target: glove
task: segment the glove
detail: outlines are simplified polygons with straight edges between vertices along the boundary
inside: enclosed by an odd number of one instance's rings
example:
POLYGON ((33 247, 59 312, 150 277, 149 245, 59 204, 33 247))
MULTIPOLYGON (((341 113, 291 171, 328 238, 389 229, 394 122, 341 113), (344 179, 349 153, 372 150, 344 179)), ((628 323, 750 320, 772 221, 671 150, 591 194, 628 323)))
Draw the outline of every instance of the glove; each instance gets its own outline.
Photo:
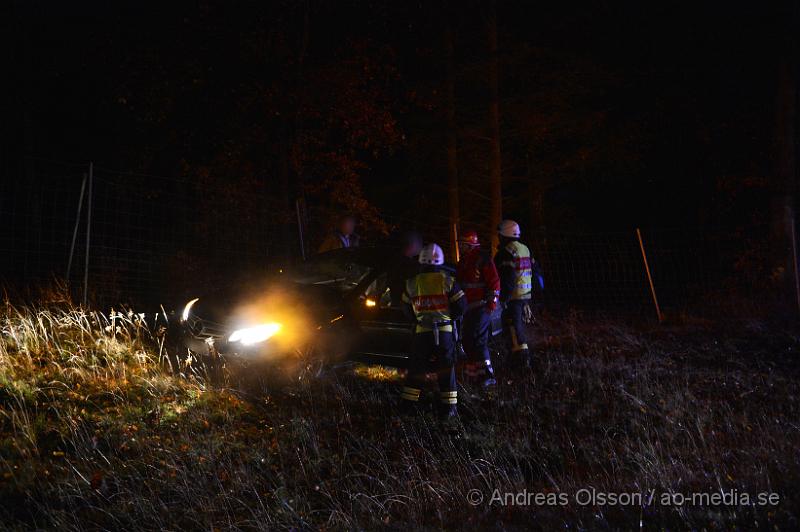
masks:
POLYGON ((531 308, 529 304, 525 304, 523 308, 523 316, 522 318, 524 323, 528 324, 532 324, 534 320, 533 315, 531 308))
POLYGON ((488 314, 492 314, 497 308, 498 307, 498 303, 496 299, 494 299, 487 302, 484 308, 484 311, 488 314))

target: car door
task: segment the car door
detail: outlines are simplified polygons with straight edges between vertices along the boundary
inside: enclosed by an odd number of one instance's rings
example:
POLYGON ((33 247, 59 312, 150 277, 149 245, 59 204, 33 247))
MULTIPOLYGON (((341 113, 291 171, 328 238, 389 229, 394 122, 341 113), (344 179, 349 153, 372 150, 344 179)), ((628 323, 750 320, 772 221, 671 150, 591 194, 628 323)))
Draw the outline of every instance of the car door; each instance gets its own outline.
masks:
POLYGON ((367 362, 400 367, 404 367, 410 355, 412 347, 414 322, 404 314, 401 307, 392 303, 392 296, 387 281, 387 274, 383 272, 376 276, 373 280, 353 302, 353 313, 361 333, 355 349, 355 356, 367 362))

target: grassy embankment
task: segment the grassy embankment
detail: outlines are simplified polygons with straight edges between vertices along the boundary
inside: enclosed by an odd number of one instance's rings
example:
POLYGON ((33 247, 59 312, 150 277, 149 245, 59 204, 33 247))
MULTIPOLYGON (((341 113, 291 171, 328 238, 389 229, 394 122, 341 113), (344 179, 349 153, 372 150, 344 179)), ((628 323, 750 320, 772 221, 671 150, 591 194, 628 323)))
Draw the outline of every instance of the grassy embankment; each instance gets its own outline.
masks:
POLYGON ((444 427, 432 417, 400 418, 393 415, 395 398, 392 374, 375 370, 339 371, 314 379, 299 379, 273 393, 263 394, 210 386, 186 367, 169 368, 159 343, 135 315, 109 317, 69 307, 17 308, 6 305, 0 317, 0 523, 5 528, 204 528, 463 528, 580 527, 586 528, 691 527, 796 527, 800 499, 794 490, 800 483, 800 417, 798 407, 797 337, 757 330, 716 331, 706 328, 638 331, 607 325, 565 324, 543 346, 541 367, 533 377, 505 381, 493 396, 462 397, 461 422, 444 427), (662 492, 711 492, 722 490, 751 494, 774 492, 781 498, 777 506, 666 506, 658 500, 662 492), (656 492, 652 504, 624 506, 578 505, 574 494, 591 487, 602 493, 656 492), (514 506, 489 503, 494 491, 563 493, 570 498, 565 506, 514 506), (482 490, 484 502, 473 507, 466 499, 471 489, 482 490))

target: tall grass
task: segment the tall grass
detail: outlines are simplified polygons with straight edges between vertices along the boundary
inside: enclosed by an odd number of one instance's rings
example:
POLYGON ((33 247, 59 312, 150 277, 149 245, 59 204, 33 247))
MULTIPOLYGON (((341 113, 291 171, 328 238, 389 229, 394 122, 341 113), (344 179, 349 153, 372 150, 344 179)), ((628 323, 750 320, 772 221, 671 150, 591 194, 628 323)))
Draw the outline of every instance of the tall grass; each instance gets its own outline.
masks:
POLYGON ((795 527, 797 515, 800 450, 796 337, 764 330, 717 330, 705 328, 645 331, 608 324, 567 323, 552 327, 540 350, 540 366, 531 377, 505 372, 495 393, 461 391, 461 420, 443 425, 431 415, 396 416, 396 373, 369 369, 332 372, 266 392, 209 386, 193 373, 167 363, 162 342, 140 315, 128 313, 104 315, 69 306, 5 308, 3 312, 0 362, 0 522, 10 528, 106 529, 471 528, 614 528, 795 527), (781 503, 767 507, 716 506, 614 505, 513 506, 489 503, 494 491, 574 494, 589 487, 601 492, 705 492, 735 489, 746 493, 776 492, 781 503), (482 490, 485 502, 473 507, 466 498, 471 489, 482 490))

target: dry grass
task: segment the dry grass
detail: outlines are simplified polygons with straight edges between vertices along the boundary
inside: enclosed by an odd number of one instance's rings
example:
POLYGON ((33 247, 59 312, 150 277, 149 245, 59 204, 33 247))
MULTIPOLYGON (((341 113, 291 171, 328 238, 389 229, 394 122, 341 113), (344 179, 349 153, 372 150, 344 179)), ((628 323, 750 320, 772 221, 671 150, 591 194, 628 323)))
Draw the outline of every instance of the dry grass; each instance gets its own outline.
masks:
POLYGON ((271 394, 212 387, 192 373, 173 372, 160 356, 161 345, 137 315, 86 313, 63 304, 51 309, 5 307, 1 317, 0 374, 0 521, 4 528, 112 529, 439 528, 613 528, 796 527, 799 498, 792 489, 800 483, 800 416, 798 410, 797 338, 761 329, 722 331, 705 328, 649 331, 571 322, 550 331, 536 376, 508 384, 509 374, 493 396, 463 394, 461 422, 443 426, 432 417, 400 418, 394 415, 396 373, 365 369, 329 373, 318 379, 302 379, 271 394), (470 489, 481 489, 488 500, 494 490, 573 494, 587 487, 610 492, 706 492, 737 489, 740 493, 776 492, 781 503, 770 507, 684 506, 540 506, 470 505, 465 498, 470 489))

